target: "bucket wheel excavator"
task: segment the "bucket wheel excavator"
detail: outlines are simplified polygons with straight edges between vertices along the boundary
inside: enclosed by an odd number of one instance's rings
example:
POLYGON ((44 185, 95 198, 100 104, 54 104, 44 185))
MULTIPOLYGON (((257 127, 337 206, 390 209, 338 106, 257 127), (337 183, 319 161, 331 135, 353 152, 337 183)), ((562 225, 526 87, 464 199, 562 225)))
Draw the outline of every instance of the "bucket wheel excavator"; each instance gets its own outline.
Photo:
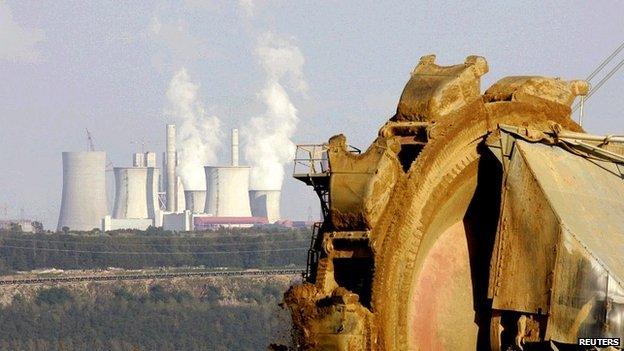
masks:
POLYGON ((572 101, 588 92, 588 83, 535 76, 505 77, 482 93, 479 78, 489 70, 485 58, 470 55, 461 65, 439 66, 432 55, 421 57, 401 95, 396 114, 382 126, 374 143, 363 153, 349 146, 344 135, 336 135, 323 145, 299 145, 294 177, 313 187, 320 199, 325 219, 314 228, 304 283, 292 287, 285 295, 285 302, 291 312, 298 349, 308 350, 583 350, 590 347, 578 346, 580 338, 610 338, 601 347, 617 347, 615 340, 624 338, 624 137, 587 135, 570 117, 572 101))

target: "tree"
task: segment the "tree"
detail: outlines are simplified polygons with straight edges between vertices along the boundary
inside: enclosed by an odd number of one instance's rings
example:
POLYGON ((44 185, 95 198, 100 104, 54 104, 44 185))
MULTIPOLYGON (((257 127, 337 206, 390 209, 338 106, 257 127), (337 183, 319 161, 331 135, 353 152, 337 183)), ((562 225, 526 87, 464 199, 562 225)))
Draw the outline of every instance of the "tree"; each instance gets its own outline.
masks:
POLYGON ((22 232, 22 227, 19 223, 15 222, 12 222, 10 225, 11 231, 14 232, 22 232))
POLYGON ((33 221, 32 224, 33 229, 34 233, 35 233, 39 234, 44 232, 44 228, 42 223, 38 221, 33 221))

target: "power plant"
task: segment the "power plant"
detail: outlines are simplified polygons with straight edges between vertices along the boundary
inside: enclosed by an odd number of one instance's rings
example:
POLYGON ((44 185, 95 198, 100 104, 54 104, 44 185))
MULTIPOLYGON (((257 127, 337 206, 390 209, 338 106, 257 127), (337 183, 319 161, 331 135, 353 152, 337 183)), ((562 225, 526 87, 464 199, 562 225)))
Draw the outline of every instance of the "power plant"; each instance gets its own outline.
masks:
POLYGON ((136 152, 132 154, 132 166, 112 167, 115 183, 114 199, 112 213, 108 213, 107 207, 106 178, 107 167, 106 154, 102 152, 63 152, 63 192, 61 210, 57 231, 66 228, 75 231, 87 231, 98 227, 103 231, 131 229, 144 230, 151 226, 173 231, 205 230, 225 226, 245 227, 279 222, 280 218, 280 190, 249 190, 251 167, 239 165, 239 134, 237 129, 231 130, 230 166, 203 165, 206 182, 206 190, 184 189, 182 179, 178 176, 179 156, 176 145, 176 125, 167 123, 165 132, 166 146, 163 155, 163 172, 157 167, 156 152, 136 152))

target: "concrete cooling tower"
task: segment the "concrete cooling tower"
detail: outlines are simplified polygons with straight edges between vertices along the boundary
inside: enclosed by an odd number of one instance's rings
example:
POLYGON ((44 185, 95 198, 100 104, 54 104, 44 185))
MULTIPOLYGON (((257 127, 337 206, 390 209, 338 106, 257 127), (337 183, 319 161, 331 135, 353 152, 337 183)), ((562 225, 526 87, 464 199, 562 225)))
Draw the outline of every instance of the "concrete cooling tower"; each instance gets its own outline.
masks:
POLYGON ((76 231, 88 231, 101 226, 102 218, 107 215, 107 201, 105 175, 106 157, 106 152, 63 152, 62 156, 63 162, 63 183, 61 207, 57 229, 62 230, 64 226, 76 231))
POLYGON ((143 167, 114 167, 116 189, 116 193, 113 213, 113 218, 117 219, 128 218, 155 218, 158 207, 158 193, 157 195, 159 173, 158 169, 143 167))
POLYGON ((185 198, 186 210, 199 214, 200 213, 204 213, 206 198, 206 190, 184 190, 185 198))
POLYGON ((148 197, 147 199, 148 211, 148 218, 157 219, 160 215, 159 192, 160 169, 150 166, 150 164, 155 164, 155 156, 153 163, 147 162, 148 168, 147 193, 148 197))
POLYGON ((205 213, 220 217, 251 217, 251 212, 248 192, 249 186, 250 167, 243 166, 239 166, 238 144, 238 130, 233 128, 231 136, 231 166, 216 167, 210 166, 205 166, 206 182, 206 196, 205 213))
POLYGON ((249 183, 250 167, 238 166, 230 166, 218 167, 206 166, 205 168, 207 189, 206 198, 205 212, 214 216, 225 217, 251 217, 251 212, 248 193, 249 183))
POLYGON ((249 198, 252 216, 266 218, 268 223, 274 223, 280 220, 280 200, 281 190, 249 190, 249 198))

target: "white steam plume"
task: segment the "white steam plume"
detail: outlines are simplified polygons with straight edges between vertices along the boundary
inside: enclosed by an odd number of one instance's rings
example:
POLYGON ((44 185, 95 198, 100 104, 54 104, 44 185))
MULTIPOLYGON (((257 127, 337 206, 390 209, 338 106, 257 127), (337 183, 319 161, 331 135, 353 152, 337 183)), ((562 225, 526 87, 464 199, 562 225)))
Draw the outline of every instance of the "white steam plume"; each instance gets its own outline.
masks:
POLYGON ((220 145, 221 132, 219 117, 209 115, 197 95, 199 86, 191 81, 185 68, 181 68, 174 75, 170 82, 167 94, 169 105, 168 113, 176 119, 177 131, 177 149, 179 162, 177 173, 181 178, 186 190, 206 190, 204 167, 205 165, 217 163, 217 151, 220 145))
POLYGON ((258 96, 267 108, 262 115, 252 118, 247 126, 243 129, 243 133, 246 138, 245 157, 252 167, 250 185, 252 189, 267 190, 277 190, 281 189, 284 176, 284 165, 291 161, 295 150, 295 146, 291 139, 296 130, 298 122, 297 111, 286 90, 285 85, 298 92, 305 93, 307 89, 307 85, 303 79, 302 68, 305 60, 299 48, 289 42, 268 32, 258 40, 256 53, 266 73, 267 79, 264 87, 258 96))

